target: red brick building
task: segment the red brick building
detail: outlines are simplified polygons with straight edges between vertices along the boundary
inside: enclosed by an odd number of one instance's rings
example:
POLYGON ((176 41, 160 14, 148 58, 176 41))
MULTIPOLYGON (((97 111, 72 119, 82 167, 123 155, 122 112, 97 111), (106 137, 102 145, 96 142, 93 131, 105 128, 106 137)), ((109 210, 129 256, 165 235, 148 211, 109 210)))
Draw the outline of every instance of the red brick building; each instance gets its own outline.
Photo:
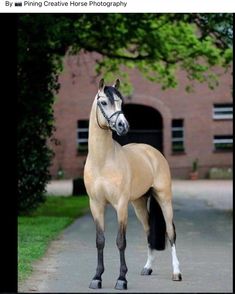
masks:
MULTIPOLYGON (((179 86, 175 89, 161 90, 160 85, 148 81, 136 70, 131 70, 130 79, 134 90, 130 97, 125 98, 124 111, 131 127, 130 133, 127 138, 119 138, 123 144, 129 141, 149 143, 161 150, 169 163, 174 178, 188 178, 193 162, 198 159, 199 176, 204 179, 211 167, 232 167, 232 156, 233 134, 232 121, 233 117, 232 86, 232 78, 231 71, 225 74, 220 69, 221 75, 218 87, 213 90, 209 89, 207 84, 202 84, 195 82, 195 89, 193 93, 187 93, 184 88, 188 83, 184 72, 178 72, 179 86)), ((91 106, 97 91, 97 85, 100 78, 96 76, 94 67, 97 54, 81 54, 77 56, 66 57, 64 61, 64 70, 60 77, 61 87, 54 106, 56 131, 53 136, 61 142, 58 146, 53 145, 55 155, 51 169, 52 177, 57 177, 58 171, 62 170, 65 178, 75 178, 83 175, 83 168, 87 152, 88 123, 91 106)))

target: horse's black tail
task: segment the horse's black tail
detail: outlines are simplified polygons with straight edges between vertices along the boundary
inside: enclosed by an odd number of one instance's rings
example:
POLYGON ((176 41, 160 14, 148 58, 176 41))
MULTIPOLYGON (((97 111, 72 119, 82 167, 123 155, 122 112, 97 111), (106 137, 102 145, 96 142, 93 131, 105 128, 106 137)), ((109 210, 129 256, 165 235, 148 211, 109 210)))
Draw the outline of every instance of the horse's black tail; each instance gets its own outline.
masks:
POLYGON ((152 192, 150 189, 150 195, 149 216, 149 223, 150 229, 148 237, 148 242, 151 249, 162 250, 164 250, 166 246, 166 225, 164 217, 160 206, 152 194, 152 192))

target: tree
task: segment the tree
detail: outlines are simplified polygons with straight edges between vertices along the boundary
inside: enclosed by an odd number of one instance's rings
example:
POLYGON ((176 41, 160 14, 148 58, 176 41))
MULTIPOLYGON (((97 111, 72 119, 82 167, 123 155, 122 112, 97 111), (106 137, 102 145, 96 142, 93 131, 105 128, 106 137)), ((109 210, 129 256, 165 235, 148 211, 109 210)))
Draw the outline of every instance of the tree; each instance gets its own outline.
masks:
POLYGON ((53 127, 53 110, 54 92, 58 89, 57 74, 59 71, 60 63, 54 50, 53 38, 54 30, 53 18, 50 16, 37 15, 35 20, 31 15, 24 15, 19 18, 18 65, 17 71, 18 77, 19 101, 18 100, 19 110, 18 137, 17 160, 18 158, 18 205, 19 213, 28 213, 44 200, 43 192, 45 192, 45 185, 50 178, 48 170, 52 156, 52 153, 47 146, 47 139, 51 136, 53 127))
MULTIPOLYGON (((62 59, 65 53, 76 54, 81 50, 100 53, 100 57, 97 61, 97 72, 102 73, 108 80, 113 79, 113 75, 125 75, 119 68, 123 65, 130 68, 137 68, 150 80, 162 84, 162 88, 173 87, 177 86, 177 78, 176 71, 180 68, 187 73, 189 81, 196 80, 203 82, 207 82, 210 87, 214 87, 217 81, 211 67, 218 65, 226 69, 232 61, 232 14, 115 14, 19 14, 18 29, 18 66, 17 70, 19 89, 18 159, 19 175, 18 179, 19 195, 19 212, 28 212, 44 200, 45 185, 49 181, 50 177, 48 170, 53 154, 46 144, 53 132, 53 107, 54 97, 59 88, 58 75, 62 68, 62 59)), ((124 76, 127 81, 129 76, 124 76)))
POLYGON ((214 73, 210 69, 212 66, 219 65, 226 68, 232 59, 232 50, 231 46, 232 36, 232 14, 107 14, 98 15, 81 15, 73 20, 72 25, 72 29, 74 33, 74 42, 71 47, 71 51, 75 53, 81 49, 91 52, 95 51, 101 54, 102 58, 97 61, 97 71, 104 74, 108 80, 113 80, 114 75, 121 74, 127 79, 125 72, 119 70, 121 64, 131 68, 138 68, 148 79, 161 84, 163 88, 174 87, 177 85, 177 69, 184 70, 187 74, 189 81, 197 80, 201 82, 207 82, 212 89, 218 82, 214 73))

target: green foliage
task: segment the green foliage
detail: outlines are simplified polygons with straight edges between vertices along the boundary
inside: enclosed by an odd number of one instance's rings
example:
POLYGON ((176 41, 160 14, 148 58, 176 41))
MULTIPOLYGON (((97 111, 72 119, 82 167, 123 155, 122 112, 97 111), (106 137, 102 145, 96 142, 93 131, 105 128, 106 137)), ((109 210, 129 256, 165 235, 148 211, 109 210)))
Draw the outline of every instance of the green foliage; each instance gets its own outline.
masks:
POLYGON ((218 168, 214 167, 209 170, 208 178, 211 179, 231 179, 232 181, 233 177, 233 172, 232 168, 218 168))
POLYGON ((152 13, 144 14, 116 14, 20 14, 18 24, 18 66, 17 70, 19 95, 18 150, 18 177, 19 201, 18 205, 20 213, 27 213, 44 200, 43 195, 46 183, 51 179, 48 170, 52 157, 52 153, 47 144, 47 140, 53 135, 53 107, 54 97, 59 88, 58 75, 62 69, 61 59, 66 53, 77 54, 81 50, 88 52, 98 52, 100 56, 97 61, 96 70, 111 82, 118 76, 124 79, 122 92, 129 94, 133 91, 128 80, 128 75, 124 68, 138 69, 150 81, 160 83, 163 89, 177 86, 177 73, 179 69, 184 70, 189 80, 186 90, 191 90, 193 86, 192 81, 207 82, 210 88, 214 88, 218 83, 217 78, 211 69, 215 65, 223 66, 226 70, 233 58, 232 45, 232 27, 233 23, 232 14, 156 14, 152 13))
POLYGON ((21 282, 26 279, 32 270, 32 262, 33 262, 42 257, 46 250, 50 241, 54 239, 59 233, 63 229, 68 225, 76 218, 88 211, 89 203, 88 197, 62 197, 54 196, 50 197, 48 196, 45 203, 38 207, 31 216, 22 216, 18 217, 18 280, 21 282))
POLYGON ((36 208, 38 204, 44 201, 43 193, 45 192, 45 184, 49 181, 50 177, 48 169, 52 156, 52 152, 46 144, 49 137, 51 136, 53 128, 53 109, 54 93, 58 90, 59 86, 57 80, 58 73, 61 68, 61 63, 55 51, 54 37, 52 27, 54 23, 50 15, 34 15, 34 18, 30 15, 22 15, 19 19, 18 66, 17 70, 18 76, 19 94, 18 107, 19 105, 18 142, 17 154, 18 162, 18 191, 19 195, 18 200, 18 205, 19 213, 27 213, 36 208))
POLYGON ((198 170, 198 159, 195 159, 192 164, 192 171, 195 172, 198 170))
MULTIPOLYGON (((97 71, 106 77, 109 82, 117 76, 122 76, 124 72, 122 68, 136 68, 140 70, 145 77, 151 81, 156 82, 161 84, 163 89, 177 86, 177 70, 181 69, 186 72, 189 82, 188 88, 193 86, 191 81, 207 82, 210 88, 214 88, 217 84, 215 76, 210 69, 214 66, 217 65, 226 67, 232 61, 232 50, 230 41, 232 29, 232 14, 185 14, 108 14, 104 15, 86 16, 86 23, 89 28, 90 32, 89 38, 83 39, 81 35, 79 37, 85 50, 98 52, 103 56, 98 60, 97 67, 97 71)), ((131 92, 132 89, 125 86, 125 92, 131 92)))
POLYGON ((200 40, 205 38, 209 35, 212 36, 215 41, 215 43, 218 47, 222 49, 231 48, 233 44, 233 30, 232 26, 233 22, 233 14, 229 13, 212 13, 208 14, 190 14, 188 17, 191 22, 194 22, 199 28, 201 32, 200 40))

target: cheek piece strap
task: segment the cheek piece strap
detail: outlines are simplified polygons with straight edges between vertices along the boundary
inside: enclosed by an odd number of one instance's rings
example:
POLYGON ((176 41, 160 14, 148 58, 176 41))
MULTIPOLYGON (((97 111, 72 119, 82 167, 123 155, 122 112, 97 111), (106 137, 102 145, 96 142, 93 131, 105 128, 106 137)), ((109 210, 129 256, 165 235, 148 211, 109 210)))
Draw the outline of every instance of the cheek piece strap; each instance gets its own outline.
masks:
MULTIPOLYGON (((120 114, 123 114, 123 111, 120 110, 115 112, 109 117, 108 117, 103 108, 102 105, 99 100, 100 96, 98 96, 97 99, 97 104, 102 114, 108 123, 109 126, 108 129, 111 129, 111 118, 116 115, 116 118, 114 123, 112 123, 113 128, 116 124, 118 118, 120 114)), ((101 127, 100 123, 99 125, 98 115, 97 117, 97 122, 100 128, 105 129, 107 128, 101 127)), ((97 113, 96 114, 97 116, 97 113)))

